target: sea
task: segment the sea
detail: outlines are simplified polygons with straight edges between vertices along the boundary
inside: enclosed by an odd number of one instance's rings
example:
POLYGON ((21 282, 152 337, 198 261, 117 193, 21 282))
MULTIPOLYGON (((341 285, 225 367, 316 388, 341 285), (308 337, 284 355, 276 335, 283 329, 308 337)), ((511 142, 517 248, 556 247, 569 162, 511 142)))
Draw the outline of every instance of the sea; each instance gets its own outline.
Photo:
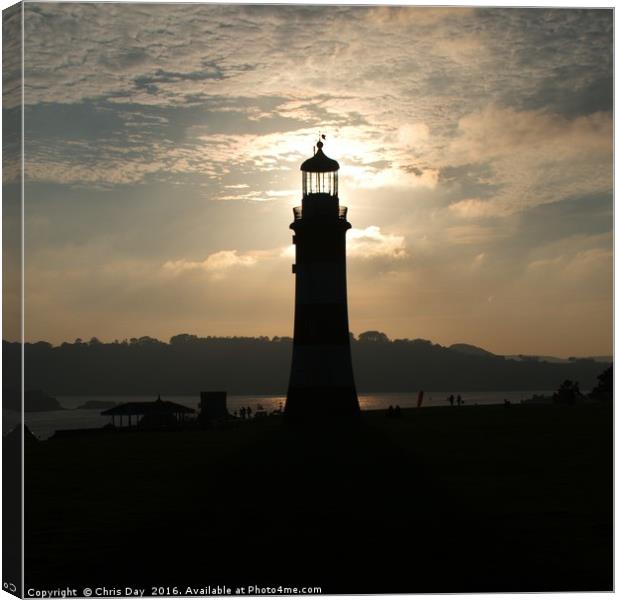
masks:
MULTIPOLYGON (((36 437, 43 440, 52 436, 56 430, 92 428, 102 427, 110 422, 110 417, 100 415, 102 409, 87 409, 77 408, 89 401, 110 401, 118 404, 128 402, 146 402, 156 400, 151 396, 56 396, 57 400, 64 410, 25 413, 25 424, 36 437)), ((460 393, 465 406, 500 404, 507 400, 513 403, 518 403, 535 395, 551 395, 553 391, 483 391, 460 393)), ((418 393, 390 393, 358 394, 360 404, 362 411, 387 409, 390 405, 405 408, 416 407, 418 393)), ((227 397, 227 405, 229 412, 233 413, 244 407, 251 407, 253 413, 262 408, 268 413, 283 408, 286 399, 284 395, 232 395, 227 397)), ((453 393, 455 397, 460 392, 448 391, 425 392, 421 408, 443 406, 449 406, 448 397, 453 393)), ((20 413, 7 409, 3 409, 2 429, 4 435, 13 429, 20 422, 20 413)), ((168 400, 198 410, 199 396, 162 396, 162 400, 168 400)))

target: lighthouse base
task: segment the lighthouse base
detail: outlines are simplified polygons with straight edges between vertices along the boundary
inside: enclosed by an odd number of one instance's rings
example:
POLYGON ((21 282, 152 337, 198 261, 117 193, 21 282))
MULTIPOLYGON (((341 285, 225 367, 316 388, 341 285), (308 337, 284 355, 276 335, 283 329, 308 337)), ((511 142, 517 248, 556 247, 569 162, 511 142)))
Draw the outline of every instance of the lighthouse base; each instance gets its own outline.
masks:
POLYGON ((347 417, 359 415, 360 411, 356 390, 352 387, 318 386, 310 387, 290 387, 288 391, 284 414, 287 419, 307 419, 337 417, 347 417))

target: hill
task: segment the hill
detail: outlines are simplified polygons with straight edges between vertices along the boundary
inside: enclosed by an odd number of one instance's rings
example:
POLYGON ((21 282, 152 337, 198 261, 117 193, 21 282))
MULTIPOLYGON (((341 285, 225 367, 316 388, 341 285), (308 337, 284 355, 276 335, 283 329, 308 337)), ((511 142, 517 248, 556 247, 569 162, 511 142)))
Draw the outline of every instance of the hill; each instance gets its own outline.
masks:
MULTIPOLYGON (((77 341, 54 346, 46 342, 28 343, 24 347, 26 388, 43 390, 52 395, 196 394, 200 390, 223 389, 232 394, 286 394, 291 358, 292 342, 290 338, 209 337, 201 338, 186 333, 171 338, 169 343, 147 337, 112 343, 103 343, 95 339, 88 342, 77 341)), ((358 392, 412 392, 421 389, 432 391, 553 390, 565 379, 579 381, 582 390, 587 391, 595 385, 597 376, 609 365, 589 359, 578 359, 563 364, 525 358, 518 362, 488 353, 465 353, 420 339, 402 339, 392 340, 379 336, 362 336, 352 340, 352 354, 358 392)), ((21 350, 19 343, 3 342, 5 388, 19 389, 19 369, 21 350)))
POLYGON ((497 356, 492 353, 479 347, 473 345, 462 343, 458 343, 456 344, 452 344, 449 349, 465 354, 475 356, 497 356))

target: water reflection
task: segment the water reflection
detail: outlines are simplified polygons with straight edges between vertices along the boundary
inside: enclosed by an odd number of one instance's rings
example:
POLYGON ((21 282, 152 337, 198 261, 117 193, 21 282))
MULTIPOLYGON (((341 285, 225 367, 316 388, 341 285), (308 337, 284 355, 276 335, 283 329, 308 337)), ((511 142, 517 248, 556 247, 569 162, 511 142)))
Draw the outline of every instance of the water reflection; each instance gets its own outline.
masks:
MULTIPOLYGON (((58 396, 58 401, 66 410, 25 413, 25 422, 34 434, 41 439, 49 438, 57 429, 72 429, 101 427, 109 423, 109 418, 101 416, 99 409, 77 409, 89 400, 123 402, 154 401, 152 396, 58 396)), ((362 410, 387 409, 389 405, 398 405, 403 408, 415 407, 417 403, 417 392, 406 393, 359 394, 359 401, 362 410)), ((486 392, 460 392, 466 405, 502 404, 506 398, 512 403, 516 403, 535 394, 552 394, 548 391, 533 391, 529 392, 515 391, 488 391, 486 392)), ((238 412, 241 407, 251 406, 254 411, 259 403, 268 413, 283 406, 286 399, 284 395, 264 396, 260 395, 244 395, 242 396, 228 396, 228 408, 231 413, 238 412)), ((432 406, 449 406, 447 399, 451 394, 459 393, 458 390, 443 392, 425 392, 422 408, 432 406)), ((19 423, 19 414, 10 410, 3 409, 3 434, 9 431, 19 423)), ((199 403, 199 396, 165 396, 165 399, 196 409, 199 403)))

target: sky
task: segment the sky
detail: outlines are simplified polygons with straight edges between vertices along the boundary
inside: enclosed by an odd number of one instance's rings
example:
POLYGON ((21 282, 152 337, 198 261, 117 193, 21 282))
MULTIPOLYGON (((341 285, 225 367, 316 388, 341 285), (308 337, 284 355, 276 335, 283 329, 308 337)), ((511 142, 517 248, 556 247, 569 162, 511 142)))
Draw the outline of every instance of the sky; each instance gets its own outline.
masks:
MULTIPOLYGON (((104 341, 149 335, 164 340, 175 334, 292 336, 294 301, 291 238, 292 207, 301 204, 300 163, 310 156, 320 131, 326 135, 324 152, 340 162, 340 203, 348 207, 352 228, 347 235, 350 331, 381 330, 391 338, 425 338, 441 344, 470 343, 500 354, 603 355, 612 354, 612 10, 404 7, 45 3, 25 4, 25 338, 57 342, 95 336, 104 341)), ((4 115, 16 115, 19 101, 5 78, 4 115)), ((16 186, 18 169, 5 169, 5 186, 16 186)))

